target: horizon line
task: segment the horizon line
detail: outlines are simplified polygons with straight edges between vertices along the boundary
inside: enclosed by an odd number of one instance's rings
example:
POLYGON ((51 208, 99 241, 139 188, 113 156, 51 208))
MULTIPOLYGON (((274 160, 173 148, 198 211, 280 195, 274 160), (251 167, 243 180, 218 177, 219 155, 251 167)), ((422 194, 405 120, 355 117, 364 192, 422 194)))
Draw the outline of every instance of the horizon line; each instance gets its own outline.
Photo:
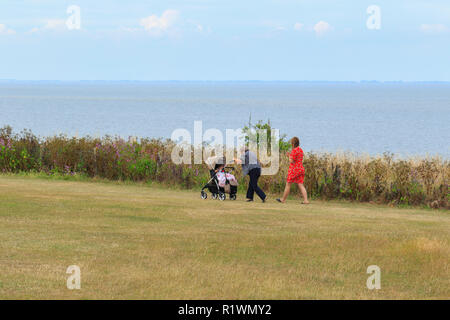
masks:
POLYGON ((59 82, 63 83, 78 82, 139 82, 143 83, 148 82, 280 82, 303 83, 450 83, 450 80, 446 81, 447 80, 97 80, 35 80, 13 79, 0 79, 0 83, 11 82, 59 82))

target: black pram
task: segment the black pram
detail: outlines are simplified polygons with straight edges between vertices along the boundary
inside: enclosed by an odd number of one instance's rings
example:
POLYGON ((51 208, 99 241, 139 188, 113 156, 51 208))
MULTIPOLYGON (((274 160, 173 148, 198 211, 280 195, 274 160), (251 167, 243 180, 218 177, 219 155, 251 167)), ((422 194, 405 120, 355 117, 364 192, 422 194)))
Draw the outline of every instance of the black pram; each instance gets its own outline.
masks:
MULTIPOLYGON (((236 200, 237 186, 230 184, 230 182, 226 177, 226 183, 225 187, 221 187, 220 188, 216 170, 226 163, 224 157, 210 157, 206 162, 210 170, 210 174, 211 178, 204 186, 201 191, 201 199, 207 199, 207 194, 205 191, 206 188, 210 192, 213 199, 218 199, 222 201, 226 199, 226 195, 228 192, 230 200, 236 200)), ((234 170, 234 167, 224 167, 223 172, 225 175, 230 172, 225 170, 234 170)))

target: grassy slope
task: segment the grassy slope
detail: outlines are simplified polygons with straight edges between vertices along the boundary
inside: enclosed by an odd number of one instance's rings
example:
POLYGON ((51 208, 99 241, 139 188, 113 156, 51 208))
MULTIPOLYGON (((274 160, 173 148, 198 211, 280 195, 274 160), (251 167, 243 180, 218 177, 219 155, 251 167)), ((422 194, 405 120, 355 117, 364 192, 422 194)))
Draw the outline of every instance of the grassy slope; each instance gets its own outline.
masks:
POLYGON ((6 176, 0 176, 0 298, 41 298, 83 299, 102 298, 232 298, 296 299, 309 298, 449 298, 450 216, 448 211, 391 208, 375 205, 315 201, 311 206, 303 206, 293 199, 284 205, 271 201, 267 203, 245 203, 241 194, 236 202, 201 200, 197 191, 178 191, 140 186, 83 182, 58 181, 6 176), (66 289, 66 268, 73 264, 81 266, 82 290, 66 289), (382 290, 366 289, 366 267, 373 264, 381 267, 382 290))

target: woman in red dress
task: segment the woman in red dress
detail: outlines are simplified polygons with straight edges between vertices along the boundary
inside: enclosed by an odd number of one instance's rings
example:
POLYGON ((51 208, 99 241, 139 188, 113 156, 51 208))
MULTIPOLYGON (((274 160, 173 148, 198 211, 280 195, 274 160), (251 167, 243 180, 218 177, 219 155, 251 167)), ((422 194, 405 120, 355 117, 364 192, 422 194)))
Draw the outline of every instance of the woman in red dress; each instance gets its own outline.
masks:
POLYGON ((307 192, 303 184, 305 174, 305 170, 302 163, 304 154, 302 149, 299 146, 299 140, 296 136, 291 139, 292 150, 289 156, 290 165, 289 167, 287 181, 282 199, 275 199, 279 202, 285 202, 290 192, 291 184, 294 183, 298 184, 298 186, 302 194, 303 198, 303 204, 309 204, 307 197, 307 192))

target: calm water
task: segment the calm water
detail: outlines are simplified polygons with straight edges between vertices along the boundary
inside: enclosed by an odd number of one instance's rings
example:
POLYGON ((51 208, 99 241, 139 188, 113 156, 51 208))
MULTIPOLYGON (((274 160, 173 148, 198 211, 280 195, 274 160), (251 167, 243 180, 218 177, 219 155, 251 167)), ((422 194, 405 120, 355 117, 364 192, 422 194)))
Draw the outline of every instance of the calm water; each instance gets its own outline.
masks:
POLYGON ((252 120, 271 120, 273 126, 290 136, 298 135, 305 150, 328 151, 345 150, 374 154, 388 151, 403 155, 438 153, 446 157, 450 156, 450 84, 343 84, 299 83, 215 82, 107 83, 11 83, 0 83, 0 126, 11 125, 17 132, 26 127, 42 137, 62 133, 73 135, 111 135, 149 137, 169 137, 174 129, 185 128, 192 132, 194 120, 202 120, 204 129, 217 128, 223 131, 227 128, 236 129, 246 124, 251 113, 252 120))

